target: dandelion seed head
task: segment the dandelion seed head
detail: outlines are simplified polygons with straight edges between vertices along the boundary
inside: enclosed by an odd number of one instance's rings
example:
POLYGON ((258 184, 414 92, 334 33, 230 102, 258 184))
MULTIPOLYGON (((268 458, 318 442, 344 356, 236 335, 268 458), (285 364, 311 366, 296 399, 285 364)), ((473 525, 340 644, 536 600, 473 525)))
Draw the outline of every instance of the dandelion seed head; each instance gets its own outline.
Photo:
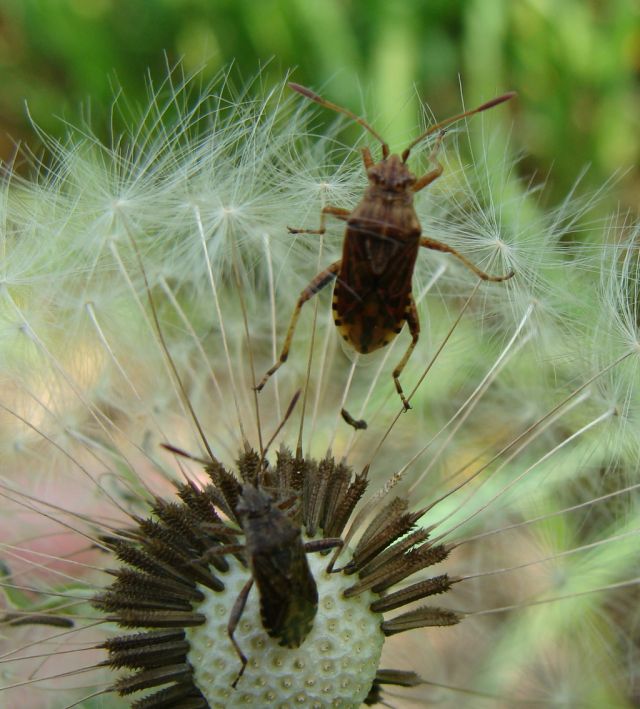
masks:
POLYGON ((318 583, 320 598, 313 628, 301 647, 293 650, 281 647, 277 640, 269 637, 263 630, 256 593, 250 597, 235 638, 248 654, 249 664, 235 692, 230 687, 238 672, 238 658, 227 636, 227 626, 234 601, 249 577, 246 569, 235 561, 227 573, 222 575, 226 588, 224 596, 209 590, 198 610, 212 620, 206 625, 186 632, 190 643, 189 660, 196 669, 195 680, 211 707, 236 706, 264 706, 270 702, 325 706, 330 701, 336 701, 336 687, 343 706, 359 707, 366 697, 374 680, 384 639, 380 626, 381 616, 368 610, 374 596, 370 593, 354 599, 343 599, 342 594, 353 581, 340 574, 326 574, 326 558, 311 555, 309 561, 312 572, 318 583), (258 657, 251 657, 254 648, 258 657))
MULTIPOLYGON (((52 163, 36 165, 36 177, 3 195, 2 267, 0 369, 5 536, 2 559, 6 607, 28 618, 35 610, 73 619, 63 638, 47 627, 11 628, 10 650, 35 655, 33 639, 44 656, 23 665, 8 655, 5 686, 30 678, 26 698, 58 699, 49 688, 63 686, 65 702, 82 699, 81 684, 105 693, 87 701, 123 706, 117 688, 139 688, 135 698, 161 690, 129 678, 140 668, 96 665, 112 657, 103 643, 149 631, 108 624, 98 599, 135 570, 116 557, 114 538, 154 547, 135 525, 154 530, 166 523, 156 510, 175 510, 189 490, 205 493, 210 482, 204 464, 169 455, 160 444, 171 444, 202 460, 213 454, 241 485, 237 463, 252 445, 258 460, 272 433, 283 423, 264 460, 272 473, 281 441, 323 470, 330 449, 336 464, 367 471, 368 491, 339 535, 347 544, 334 574, 325 573, 333 553, 305 552, 320 594, 312 629, 298 649, 283 648, 265 631, 258 588, 252 589, 234 635, 250 664, 233 689, 241 663, 226 631, 240 590, 251 574, 243 535, 218 490, 208 502, 232 528, 243 551, 223 555, 234 571, 218 571, 213 557, 206 572, 223 578, 229 589, 203 591, 208 600, 190 603, 204 587, 188 584, 190 662, 201 685, 213 687, 211 705, 274 704, 283 691, 292 705, 323 701, 323 676, 334 680, 342 658, 364 657, 374 675, 339 676, 338 693, 372 700, 377 691, 380 635, 388 633, 382 662, 401 667, 397 694, 458 705, 461 695, 427 686, 420 678, 487 693, 467 700, 473 706, 587 696, 579 671, 582 648, 589 647, 590 686, 609 697, 633 696, 623 686, 632 677, 634 621, 632 598, 637 557, 637 452, 631 444, 637 425, 635 354, 614 367, 615 358, 632 349, 632 299, 620 259, 597 261, 601 247, 577 248, 572 238, 589 219, 588 200, 569 196, 557 209, 541 210, 538 188, 523 188, 515 179, 516 166, 497 137, 482 135, 488 147, 465 162, 447 139, 444 177, 415 198, 424 233, 453 245, 493 274, 513 268, 517 276, 502 284, 481 284, 450 256, 422 250, 412 286, 422 326, 421 340, 401 377, 414 409, 403 415, 390 373, 411 340, 405 329, 379 354, 358 358, 341 350, 333 323, 329 289, 304 307, 288 361, 258 396, 251 387, 278 356, 293 307, 305 285, 339 255, 345 224, 328 222, 325 236, 289 234, 286 227, 317 229, 321 206, 354 207, 367 183, 359 156, 332 133, 315 137, 309 130, 309 107, 275 93, 255 99, 223 79, 191 103, 183 82, 158 88, 142 114, 128 119, 126 133, 102 147, 87 126, 52 145, 52 163), (432 570, 423 566, 382 592, 372 590, 376 565, 413 535, 406 554, 437 548, 432 570), (390 609, 394 593, 421 583, 434 583, 438 599, 425 610, 390 609), (398 535, 369 560, 379 527, 404 515, 421 515, 398 535), (369 428, 355 432, 341 419, 339 401, 369 428), (80 654, 101 647, 88 672, 79 675, 80 654), (287 421, 283 414, 296 391, 304 391, 287 421), (12 582, 32 587, 28 594, 15 593, 12 582), (48 550, 39 558, 32 536, 48 550)), ((181 508, 189 522, 167 532, 185 550, 189 531, 213 533, 181 508)), ((144 594, 129 590, 139 612, 155 593, 138 575, 144 594)), ((209 543, 191 553, 186 573, 198 566, 209 543)), ((264 489, 289 498, 290 483, 264 489)))

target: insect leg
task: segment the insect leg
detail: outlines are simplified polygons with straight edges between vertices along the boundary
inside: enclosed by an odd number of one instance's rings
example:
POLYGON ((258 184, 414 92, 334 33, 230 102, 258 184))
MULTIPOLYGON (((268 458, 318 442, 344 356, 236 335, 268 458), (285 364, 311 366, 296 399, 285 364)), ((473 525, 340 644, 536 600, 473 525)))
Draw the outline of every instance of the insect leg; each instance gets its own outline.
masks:
POLYGON ((410 293, 405 319, 408 325, 412 340, 402 358, 395 368, 392 374, 397 391, 403 403, 405 412, 411 408, 403 392, 399 379, 399 377, 412 353, 419 339, 420 329, 419 319, 413 297, 410 293))
POLYGON ((343 545, 343 539, 339 538, 327 538, 314 540, 304 543, 304 549, 307 553, 323 551, 343 545))
POLYGON ((281 353, 277 362, 270 368, 256 387, 256 391, 261 391, 270 377, 276 372, 283 363, 287 360, 293 336, 301 310, 303 305, 336 277, 340 269, 341 261, 336 261, 323 271, 316 276, 302 292, 299 297, 291 318, 281 353))
POLYGON ((429 237, 422 237, 420 241, 420 246, 446 253, 450 253, 463 262, 465 266, 475 273, 481 279, 486 281, 499 282, 507 280, 514 276, 514 271, 510 271, 508 274, 500 276, 493 276, 483 271, 452 247, 429 237))
POLYGON ((253 584, 253 579, 249 579, 240 592, 235 602, 230 615, 227 627, 227 631, 230 639, 241 661, 242 666, 236 678, 231 686, 235 689, 237 684, 244 672, 248 661, 234 637, 234 633, 236 629, 246 605, 248 596, 253 584))
POLYGON ((326 230, 325 223, 325 216, 329 214, 341 220, 346 221, 351 214, 351 210, 350 210, 329 205, 327 205, 321 209, 320 226, 318 229, 300 229, 288 227, 287 228, 290 234, 324 234, 326 230))
POLYGON ((341 411, 341 415, 344 421, 355 429, 358 430, 365 430, 367 427, 367 422, 363 419, 355 419, 346 409, 342 408, 341 411))
POLYGON ((227 544, 216 547, 209 548, 200 558, 199 561, 204 562, 210 562, 214 557, 232 554, 236 554, 244 551, 246 547, 242 544, 227 544))
POLYGON ((417 192, 423 189, 439 177, 440 177, 443 172, 444 168, 441 163, 437 159, 437 154, 445 134, 445 132, 441 131, 428 158, 429 162, 435 163, 434 169, 417 179, 412 188, 412 192, 417 192))

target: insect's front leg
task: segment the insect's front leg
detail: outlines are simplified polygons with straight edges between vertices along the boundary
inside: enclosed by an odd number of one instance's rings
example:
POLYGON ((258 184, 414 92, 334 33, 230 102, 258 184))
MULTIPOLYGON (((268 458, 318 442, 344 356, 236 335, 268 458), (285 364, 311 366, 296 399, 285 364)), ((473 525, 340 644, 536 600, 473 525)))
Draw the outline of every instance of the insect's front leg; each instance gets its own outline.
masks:
POLYGON ((320 226, 318 229, 300 229, 288 227, 287 228, 290 234, 315 234, 322 235, 326 232, 325 221, 326 215, 329 214, 344 221, 348 220, 351 213, 351 210, 335 207, 336 206, 327 205, 321 209, 320 226))
POLYGON ((418 315, 413 297, 410 293, 405 317, 412 339, 412 340, 402 358, 395 368, 392 374, 396 389, 402 401, 405 411, 409 410, 411 407, 403 392, 399 379, 399 377, 411 355, 419 339, 420 331, 420 327, 418 315))
POLYGON ((305 552, 309 553, 323 551, 343 546, 343 540, 338 537, 332 537, 330 538, 325 538, 311 541, 304 543, 304 548, 305 552))
POLYGON ((413 192, 417 192, 423 189, 437 179, 443 172, 444 168, 442 164, 438 161, 437 156, 441 144, 445 134, 445 131, 441 131, 434 144, 432 151, 427 160, 435 165, 435 167, 427 173, 417 179, 412 188, 413 192))
POLYGON ((277 362, 269 369, 260 382, 255 388, 258 392, 262 390, 268 380, 279 368, 283 363, 287 360, 293 336, 302 307, 302 306, 323 288, 336 278, 341 266, 341 261, 336 261, 323 271, 316 276, 302 292, 299 297, 291 318, 281 353, 277 362))
POLYGON ((246 668, 248 660, 242 651, 234 636, 235 631, 245 608, 248 596, 253 584, 253 579, 249 579, 241 590, 235 602, 230 615, 227 627, 228 635, 239 657, 242 664, 241 668, 232 685, 233 688, 235 689, 246 668))
POLYGON ((516 274, 512 269, 508 274, 499 276, 493 276, 483 271, 455 249, 444 243, 428 237, 422 237, 420 241, 420 246, 434 250, 454 255, 458 259, 481 279, 486 281, 499 282, 508 280, 516 274))
MULTIPOLYGON (((309 541, 304 544, 304 549, 306 553, 322 551, 328 550, 333 548, 342 547, 344 544, 343 540, 338 537, 333 538, 327 538, 309 541)), ((336 559, 335 555, 326 570, 329 573, 336 573, 333 567, 336 559)))

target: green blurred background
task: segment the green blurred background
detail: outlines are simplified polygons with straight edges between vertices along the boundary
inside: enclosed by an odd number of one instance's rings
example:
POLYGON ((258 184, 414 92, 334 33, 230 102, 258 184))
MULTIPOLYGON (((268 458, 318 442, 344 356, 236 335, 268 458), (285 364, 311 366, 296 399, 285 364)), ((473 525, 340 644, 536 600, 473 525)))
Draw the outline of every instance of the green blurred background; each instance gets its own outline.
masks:
POLYGON ((441 119, 461 109, 460 84, 467 107, 511 88, 519 91, 518 103, 510 106, 514 151, 526 155, 519 168, 523 178, 549 182, 546 199, 555 203, 569 190, 582 166, 591 165, 583 186, 595 189, 617 171, 623 172, 605 207, 637 210, 640 144, 640 4, 635 0, 350 0, 0 0, 0 64, 3 70, 0 97, 0 156, 10 159, 19 140, 38 147, 28 120, 25 102, 34 121, 47 132, 58 136, 66 131, 60 116, 77 123, 80 110, 89 111, 95 132, 106 136, 114 85, 123 88, 129 100, 145 102, 145 75, 159 81, 180 58, 188 72, 201 68, 207 77, 234 62, 238 77, 253 78, 262 65, 261 83, 277 82, 292 68, 296 81, 322 90, 330 98, 368 116, 394 147, 400 149, 419 124, 420 96, 441 119))

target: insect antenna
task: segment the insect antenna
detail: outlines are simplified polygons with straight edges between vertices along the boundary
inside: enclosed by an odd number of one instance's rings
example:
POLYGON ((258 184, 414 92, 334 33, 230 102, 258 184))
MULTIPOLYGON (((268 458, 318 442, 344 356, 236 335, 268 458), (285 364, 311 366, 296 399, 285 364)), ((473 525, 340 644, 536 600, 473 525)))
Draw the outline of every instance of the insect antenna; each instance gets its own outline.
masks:
POLYGON ((176 364, 170 352, 162 329, 142 258, 136 242, 132 234, 128 233, 129 237, 143 280, 152 318, 162 351, 167 359, 171 370, 174 376, 184 403, 186 406, 207 453, 213 462, 217 460, 212 451, 201 423, 194 409, 176 364))
POLYGON ((382 147, 382 153, 383 159, 389 156, 389 149, 388 145, 376 131, 362 118, 345 108, 331 102, 305 87, 291 82, 287 85, 293 90, 324 107, 347 116, 364 128, 380 142, 382 147))
POLYGON ((411 149, 425 138, 447 126, 469 116, 482 112, 509 100, 517 95, 516 92, 511 91, 490 100, 475 108, 446 119, 430 127, 410 143, 408 147, 403 152, 401 158, 404 163, 408 159, 411 149))
MULTIPOLYGON (((255 416, 258 441, 258 447, 260 452, 261 460, 264 459, 264 448, 262 436, 262 428, 258 395, 256 387, 257 380, 256 377, 254 359, 248 317, 248 310, 244 294, 244 289, 240 269, 240 260, 238 257, 236 240, 232 240, 232 257, 233 273, 237 289, 238 299, 241 311, 246 343, 249 368, 251 374, 255 416)), ((245 438, 245 449, 249 448, 248 442, 245 438)))
POLYGON ((210 465, 211 461, 192 454, 178 447, 168 443, 160 443, 161 447, 175 455, 206 465, 210 465))
POLYGON ((300 397, 302 390, 298 389, 294 394, 285 413, 283 418, 277 427, 273 434, 264 447, 261 457, 259 469, 261 467, 265 458, 269 448, 286 423, 290 417, 300 397))
MULTIPOLYGON (((301 390, 297 390, 292 398, 282 420, 265 446, 260 461, 259 468, 261 467, 269 448, 290 417, 301 395, 301 390)), ((160 443, 161 447, 175 455, 206 465, 210 465, 212 461, 192 454, 180 448, 169 443, 160 443)))

